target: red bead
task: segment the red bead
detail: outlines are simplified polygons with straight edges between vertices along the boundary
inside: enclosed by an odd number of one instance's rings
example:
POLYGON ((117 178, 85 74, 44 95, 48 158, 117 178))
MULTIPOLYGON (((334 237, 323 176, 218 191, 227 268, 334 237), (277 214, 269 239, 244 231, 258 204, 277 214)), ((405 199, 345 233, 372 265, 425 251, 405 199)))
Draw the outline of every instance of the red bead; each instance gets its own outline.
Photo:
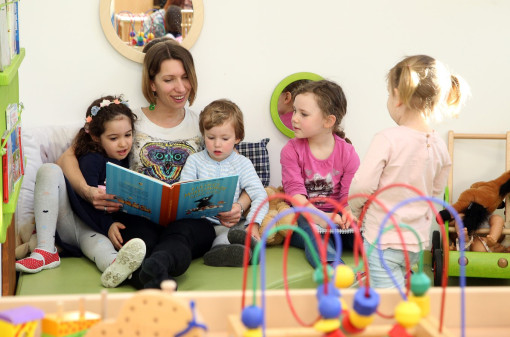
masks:
POLYGON ((395 324, 393 328, 389 331, 388 336, 391 337, 412 337, 406 330, 404 327, 399 324, 395 324))
POLYGON ((348 314, 346 315, 344 315, 342 321, 342 328, 344 331, 345 332, 349 334, 354 334, 362 332, 365 329, 356 328, 358 327, 353 326, 349 319, 348 314))

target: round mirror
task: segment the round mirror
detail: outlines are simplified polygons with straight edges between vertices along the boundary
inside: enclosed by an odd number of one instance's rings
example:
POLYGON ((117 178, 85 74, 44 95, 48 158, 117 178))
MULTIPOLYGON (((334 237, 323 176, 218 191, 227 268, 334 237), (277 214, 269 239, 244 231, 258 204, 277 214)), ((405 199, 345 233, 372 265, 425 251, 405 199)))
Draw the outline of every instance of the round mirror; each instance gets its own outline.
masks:
MULTIPOLYGON (((144 55, 142 51, 143 45, 147 42, 147 38, 156 37, 155 31, 161 31, 166 35, 172 33, 165 30, 164 21, 165 19, 164 10, 154 6, 156 0, 100 0, 100 20, 103 31, 110 44, 122 55, 136 62, 142 63, 144 55)), ((174 36, 185 48, 190 49, 197 40, 202 28, 204 19, 203 0, 183 0, 180 8, 180 12, 176 20, 181 20, 181 36, 174 36)))
POLYGON ((322 80, 323 78, 315 73, 307 72, 300 72, 288 76, 278 83, 273 92, 270 103, 270 111, 273 122, 282 133, 290 138, 294 138, 294 132, 292 129, 291 120, 293 112, 293 92, 302 85, 310 81, 322 80))

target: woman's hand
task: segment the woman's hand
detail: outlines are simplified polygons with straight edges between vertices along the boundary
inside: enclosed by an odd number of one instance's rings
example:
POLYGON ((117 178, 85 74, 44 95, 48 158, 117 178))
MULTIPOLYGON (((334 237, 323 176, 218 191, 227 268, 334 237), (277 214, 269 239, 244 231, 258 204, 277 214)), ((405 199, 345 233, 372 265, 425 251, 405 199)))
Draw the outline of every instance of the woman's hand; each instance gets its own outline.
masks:
POLYGON ((119 230, 127 228, 122 223, 118 222, 113 222, 108 231, 108 236, 110 240, 116 249, 119 250, 121 249, 123 244, 123 238, 119 230))
POLYGON ((217 217, 222 225, 229 228, 232 227, 237 224, 240 220, 242 214, 241 213, 241 206, 238 202, 234 202, 236 203, 233 203, 231 211, 218 213, 217 217))
POLYGON ((104 189, 101 189, 96 187, 88 186, 87 191, 86 189, 85 199, 91 203, 96 209, 106 212, 111 213, 119 211, 122 206, 122 204, 118 202, 112 201, 115 197, 115 195, 107 194, 104 189))

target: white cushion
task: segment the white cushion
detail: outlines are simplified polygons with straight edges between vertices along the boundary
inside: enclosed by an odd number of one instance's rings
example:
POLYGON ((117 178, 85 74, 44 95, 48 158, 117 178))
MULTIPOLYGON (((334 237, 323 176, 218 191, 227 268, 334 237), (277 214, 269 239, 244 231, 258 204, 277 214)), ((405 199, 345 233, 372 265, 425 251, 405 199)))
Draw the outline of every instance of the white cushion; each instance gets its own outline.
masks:
POLYGON ((33 229, 35 224, 33 207, 34 201, 34 190, 37 171, 42 164, 55 162, 60 156, 71 144, 71 143, 82 124, 73 123, 69 124, 39 127, 22 129, 22 141, 23 155, 26 160, 26 164, 24 174, 17 205, 15 222, 16 224, 16 232, 21 233, 20 229, 25 226, 30 226, 30 233, 33 229))

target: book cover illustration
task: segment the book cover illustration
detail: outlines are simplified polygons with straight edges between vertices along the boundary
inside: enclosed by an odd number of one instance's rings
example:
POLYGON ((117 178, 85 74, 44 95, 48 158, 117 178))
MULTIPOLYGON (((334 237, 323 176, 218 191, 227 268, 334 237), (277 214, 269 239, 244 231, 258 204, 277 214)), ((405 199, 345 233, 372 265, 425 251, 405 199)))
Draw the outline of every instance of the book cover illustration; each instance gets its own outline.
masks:
POLYGON ((166 225, 172 221, 184 218, 198 218, 215 216, 219 213, 231 210, 238 180, 238 175, 212 179, 180 182, 171 185, 156 179, 111 163, 107 163, 106 193, 116 195, 116 201, 123 203, 123 212, 144 217, 156 223, 166 225))

